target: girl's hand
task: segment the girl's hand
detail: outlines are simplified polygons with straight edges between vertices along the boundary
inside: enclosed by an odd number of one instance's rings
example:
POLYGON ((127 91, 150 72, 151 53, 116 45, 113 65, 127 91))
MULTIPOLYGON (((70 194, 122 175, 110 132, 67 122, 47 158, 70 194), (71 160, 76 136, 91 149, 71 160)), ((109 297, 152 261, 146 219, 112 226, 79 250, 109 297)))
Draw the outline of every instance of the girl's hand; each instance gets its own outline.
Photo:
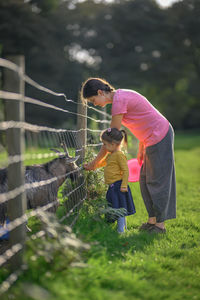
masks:
POLYGON ((126 187, 121 187, 120 190, 122 192, 127 192, 128 190, 128 188, 126 187))
POLYGON ((96 168, 95 161, 92 161, 86 164, 84 164, 84 166, 85 170, 89 171, 97 169, 96 168))

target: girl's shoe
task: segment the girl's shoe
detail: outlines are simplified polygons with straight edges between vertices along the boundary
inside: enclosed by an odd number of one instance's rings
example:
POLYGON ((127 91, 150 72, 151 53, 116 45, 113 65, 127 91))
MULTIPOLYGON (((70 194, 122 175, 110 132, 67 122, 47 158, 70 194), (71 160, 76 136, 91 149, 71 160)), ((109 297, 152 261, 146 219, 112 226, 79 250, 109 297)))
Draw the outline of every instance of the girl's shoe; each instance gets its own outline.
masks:
POLYGON ((151 224, 147 222, 148 223, 143 223, 139 228, 139 230, 147 230, 148 231, 155 226, 155 224, 151 224))

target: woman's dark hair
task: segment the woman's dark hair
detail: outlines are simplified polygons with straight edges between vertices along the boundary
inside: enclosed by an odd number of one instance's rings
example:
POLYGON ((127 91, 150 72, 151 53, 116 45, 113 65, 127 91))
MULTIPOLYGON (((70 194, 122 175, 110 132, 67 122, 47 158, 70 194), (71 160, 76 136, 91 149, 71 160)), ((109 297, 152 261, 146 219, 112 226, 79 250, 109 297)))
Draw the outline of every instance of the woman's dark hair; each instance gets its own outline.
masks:
POLYGON ((109 143, 113 143, 120 144, 124 138, 124 143, 126 147, 127 145, 127 134, 125 130, 119 130, 116 128, 109 128, 102 132, 101 136, 101 140, 103 141, 107 141, 109 143))
POLYGON ((98 90, 101 90, 107 92, 111 92, 115 90, 106 80, 99 78, 89 78, 82 84, 81 93, 81 98, 83 103, 87 102, 84 100, 90 97, 98 95, 98 90))

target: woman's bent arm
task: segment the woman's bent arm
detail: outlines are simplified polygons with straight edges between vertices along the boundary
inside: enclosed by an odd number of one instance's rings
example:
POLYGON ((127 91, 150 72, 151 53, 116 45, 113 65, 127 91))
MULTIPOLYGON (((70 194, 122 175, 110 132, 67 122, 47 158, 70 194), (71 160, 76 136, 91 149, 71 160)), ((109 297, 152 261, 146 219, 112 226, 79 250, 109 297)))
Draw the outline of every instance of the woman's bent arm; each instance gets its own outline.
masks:
POLYGON ((120 130, 123 116, 123 114, 119 114, 119 115, 112 116, 111 124, 110 127, 112 128, 116 128, 120 130))

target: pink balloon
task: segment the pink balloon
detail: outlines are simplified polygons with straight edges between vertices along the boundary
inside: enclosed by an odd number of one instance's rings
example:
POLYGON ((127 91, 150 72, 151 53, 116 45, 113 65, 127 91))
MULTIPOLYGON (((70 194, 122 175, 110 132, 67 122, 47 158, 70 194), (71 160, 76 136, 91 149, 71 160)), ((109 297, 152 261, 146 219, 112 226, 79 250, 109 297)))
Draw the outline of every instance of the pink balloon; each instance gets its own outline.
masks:
POLYGON ((129 176, 128 181, 131 182, 135 182, 139 181, 140 172, 141 166, 138 162, 137 158, 133 158, 133 159, 128 160, 129 176))

